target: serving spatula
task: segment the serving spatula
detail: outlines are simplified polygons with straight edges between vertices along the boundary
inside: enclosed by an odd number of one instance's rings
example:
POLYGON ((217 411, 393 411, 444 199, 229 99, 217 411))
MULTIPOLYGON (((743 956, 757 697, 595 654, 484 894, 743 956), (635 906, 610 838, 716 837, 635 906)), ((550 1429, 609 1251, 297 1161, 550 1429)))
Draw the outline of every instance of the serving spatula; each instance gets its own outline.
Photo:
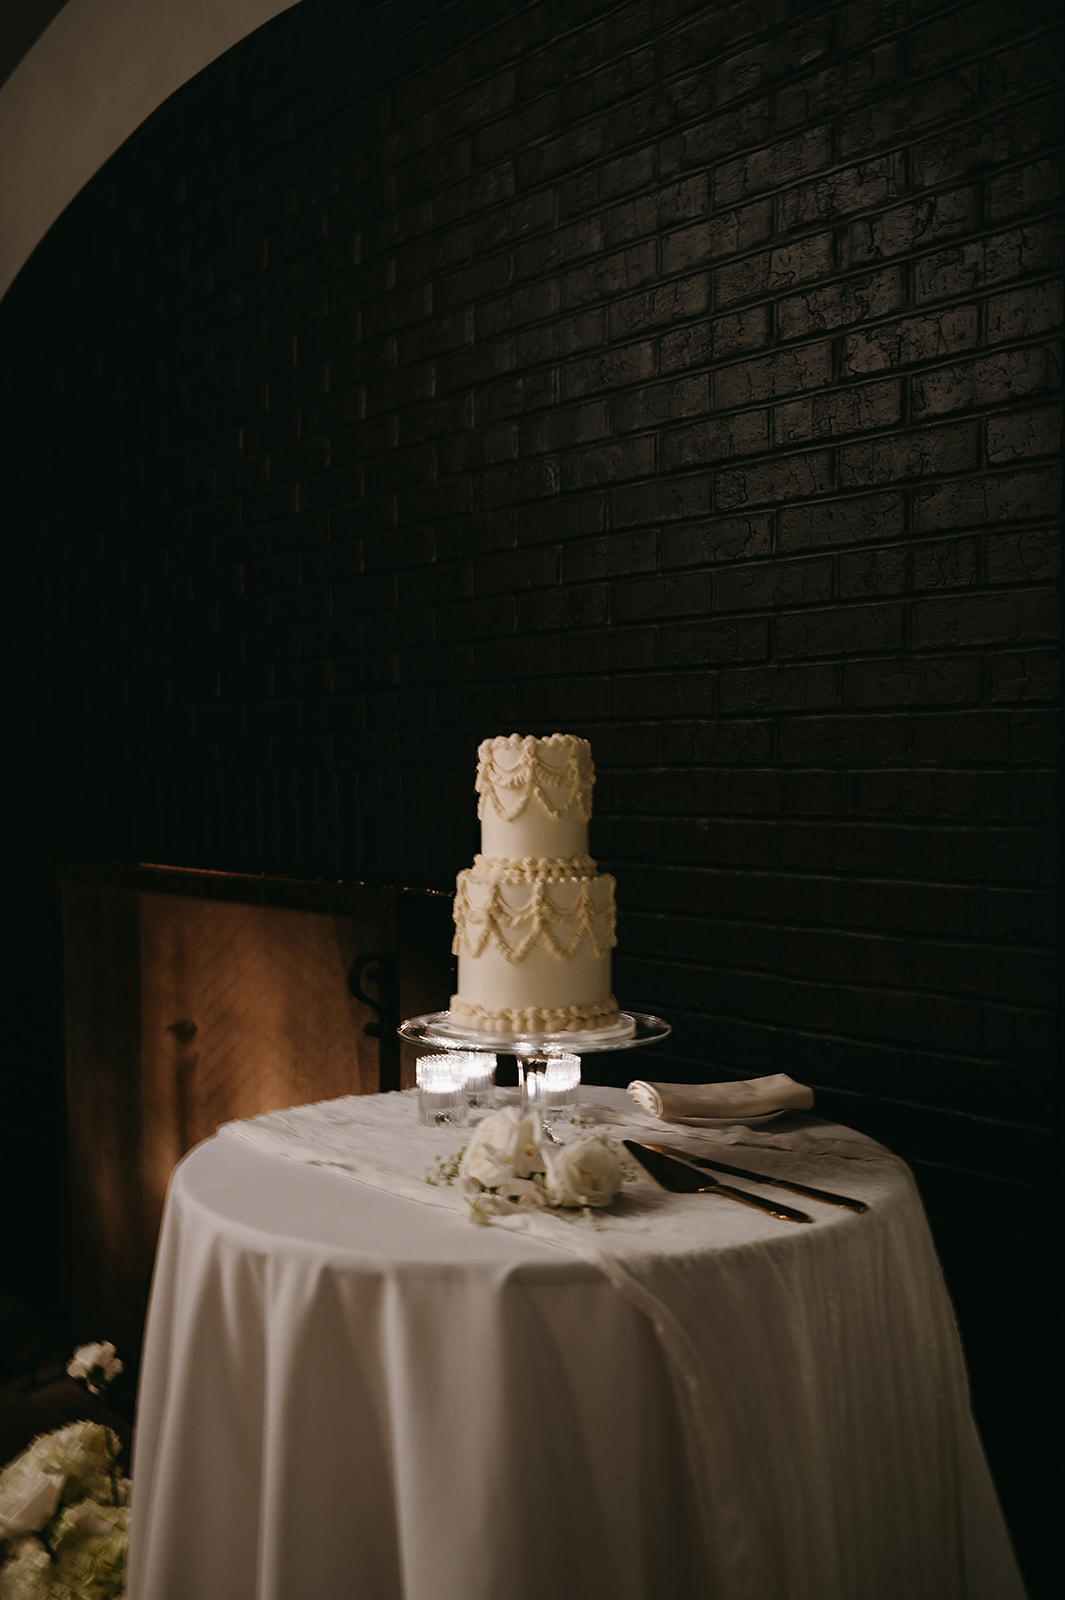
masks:
POLYGON ((705 1193, 718 1194, 745 1204, 775 1217, 799 1223, 809 1223, 813 1219, 805 1213, 787 1206, 720 1183, 687 1163, 664 1154, 653 1147, 626 1139, 623 1145, 661 1186, 674 1193, 705 1193))

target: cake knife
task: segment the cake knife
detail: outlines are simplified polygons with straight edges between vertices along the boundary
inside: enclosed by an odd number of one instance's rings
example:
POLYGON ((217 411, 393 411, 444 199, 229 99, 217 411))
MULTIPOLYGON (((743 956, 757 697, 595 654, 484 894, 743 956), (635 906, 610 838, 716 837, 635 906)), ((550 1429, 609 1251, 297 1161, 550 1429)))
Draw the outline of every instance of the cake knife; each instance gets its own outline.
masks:
POLYGON ((648 1146, 663 1155, 687 1162, 697 1167, 788 1190, 813 1199, 857 1212, 864 1212, 869 1209, 866 1203, 795 1181, 773 1177, 661 1145, 648 1146))
POLYGON ((736 1200, 775 1217, 799 1223, 809 1223, 813 1219, 805 1213, 787 1206, 719 1183, 685 1162, 663 1153, 654 1147, 626 1139, 622 1141, 625 1147, 659 1184, 674 1193, 714 1193, 736 1200))

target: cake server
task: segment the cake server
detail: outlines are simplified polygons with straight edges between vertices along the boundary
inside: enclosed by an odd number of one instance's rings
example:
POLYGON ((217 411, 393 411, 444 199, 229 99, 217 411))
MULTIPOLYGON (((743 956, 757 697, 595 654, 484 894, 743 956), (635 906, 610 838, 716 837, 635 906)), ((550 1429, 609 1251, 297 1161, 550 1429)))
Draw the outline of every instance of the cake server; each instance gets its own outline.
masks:
POLYGON ((657 1148, 626 1139, 623 1145, 661 1186, 674 1193, 707 1193, 718 1194, 745 1204, 775 1217, 799 1223, 809 1223, 813 1219, 805 1213, 787 1206, 719 1183, 686 1162, 662 1153, 657 1148))
POLYGON ((648 1146, 662 1155, 686 1162, 697 1167, 784 1189, 829 1204, 863 1213, 869 1208, 865 1202, 823 1190, 795 1181, 774 1177, 660 1145, 648 1146))

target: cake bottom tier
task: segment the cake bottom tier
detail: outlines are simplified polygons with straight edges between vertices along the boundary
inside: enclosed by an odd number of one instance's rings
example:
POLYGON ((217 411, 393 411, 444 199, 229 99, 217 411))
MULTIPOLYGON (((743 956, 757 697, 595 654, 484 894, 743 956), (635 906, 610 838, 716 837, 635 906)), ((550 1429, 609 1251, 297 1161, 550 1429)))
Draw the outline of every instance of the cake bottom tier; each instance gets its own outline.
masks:
POLYGON ((458 1026, 482 1032, 562 1032, 599 1029, 616 1023, 620 1011, 611 990, 611 962, 609 950, 597 955, 589 942, 583 939, 571 955, 561 960, 546 948, 531 948, 520 962, 509 961, 496 945, 488 943, 478 956, 460 950, 458 968, 458 993, 451 998, 450 1015, 458 1026))

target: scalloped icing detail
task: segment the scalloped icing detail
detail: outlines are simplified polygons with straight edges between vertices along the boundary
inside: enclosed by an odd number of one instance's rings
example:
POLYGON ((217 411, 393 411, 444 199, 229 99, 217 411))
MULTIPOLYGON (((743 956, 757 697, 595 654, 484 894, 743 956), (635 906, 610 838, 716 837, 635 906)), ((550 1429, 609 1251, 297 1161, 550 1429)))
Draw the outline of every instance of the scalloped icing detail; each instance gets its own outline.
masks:
POLYGON ((451 997, 450 1016, 459 1027, 464 1026, 476 1031, 507 1033, 542 1033, 575 1032, 609 1027, 619 1019, 619 1006, 612 995, 602 1002, 567 1006, 558 1008, 532 1007, 492 1011, 466 1002, 456 995, 451 997))
POLYGON ((477 816, 482 819, 489 803, 501 819, 509 823, 519 819, 535 796, 548 816, 557 821, 574 811, 585 821, 590 820, 592 809, 592 789, 595 781, 594 764, 588 742, 575 736, 555 733, 545 739, 515 734, 483 741, 478 749, 478 766, 475 787, 479 796, 477 816), (556 750, 568 746, 565 763, 561 768, 542 761, 537 753, 546 746, 556 750), (518 761, 512 766, 500 766, 496 760, 497 751, 518 752, 518 761), (545 791, 549 789, 566 795, 563 803, 557 807, 545 791))
POLYGON ((549 880, 537 874, 511 880, 489 880, 491 891, 484 905, 475 904, 467 891, 470 880, 482 882, 470 868, 459 874, 453 909, 455 928, 452 953, 479 956, 491 940, 509 963, 521 962, 535 945, 544 948, 560 961, 571 958, 585 938, 597 958, 616 945, 615 881, 611 875, 573 875, 568 881, 577 884, 577 895, 571 904, 560 906, 548 894, 549 880), (529 901, 519 908, 508 905, 501 891, 506 881, 527 884, 531 891, 529 901), (592 897, 595 885, 602 885, 605 892, 602 901, 592 897))

